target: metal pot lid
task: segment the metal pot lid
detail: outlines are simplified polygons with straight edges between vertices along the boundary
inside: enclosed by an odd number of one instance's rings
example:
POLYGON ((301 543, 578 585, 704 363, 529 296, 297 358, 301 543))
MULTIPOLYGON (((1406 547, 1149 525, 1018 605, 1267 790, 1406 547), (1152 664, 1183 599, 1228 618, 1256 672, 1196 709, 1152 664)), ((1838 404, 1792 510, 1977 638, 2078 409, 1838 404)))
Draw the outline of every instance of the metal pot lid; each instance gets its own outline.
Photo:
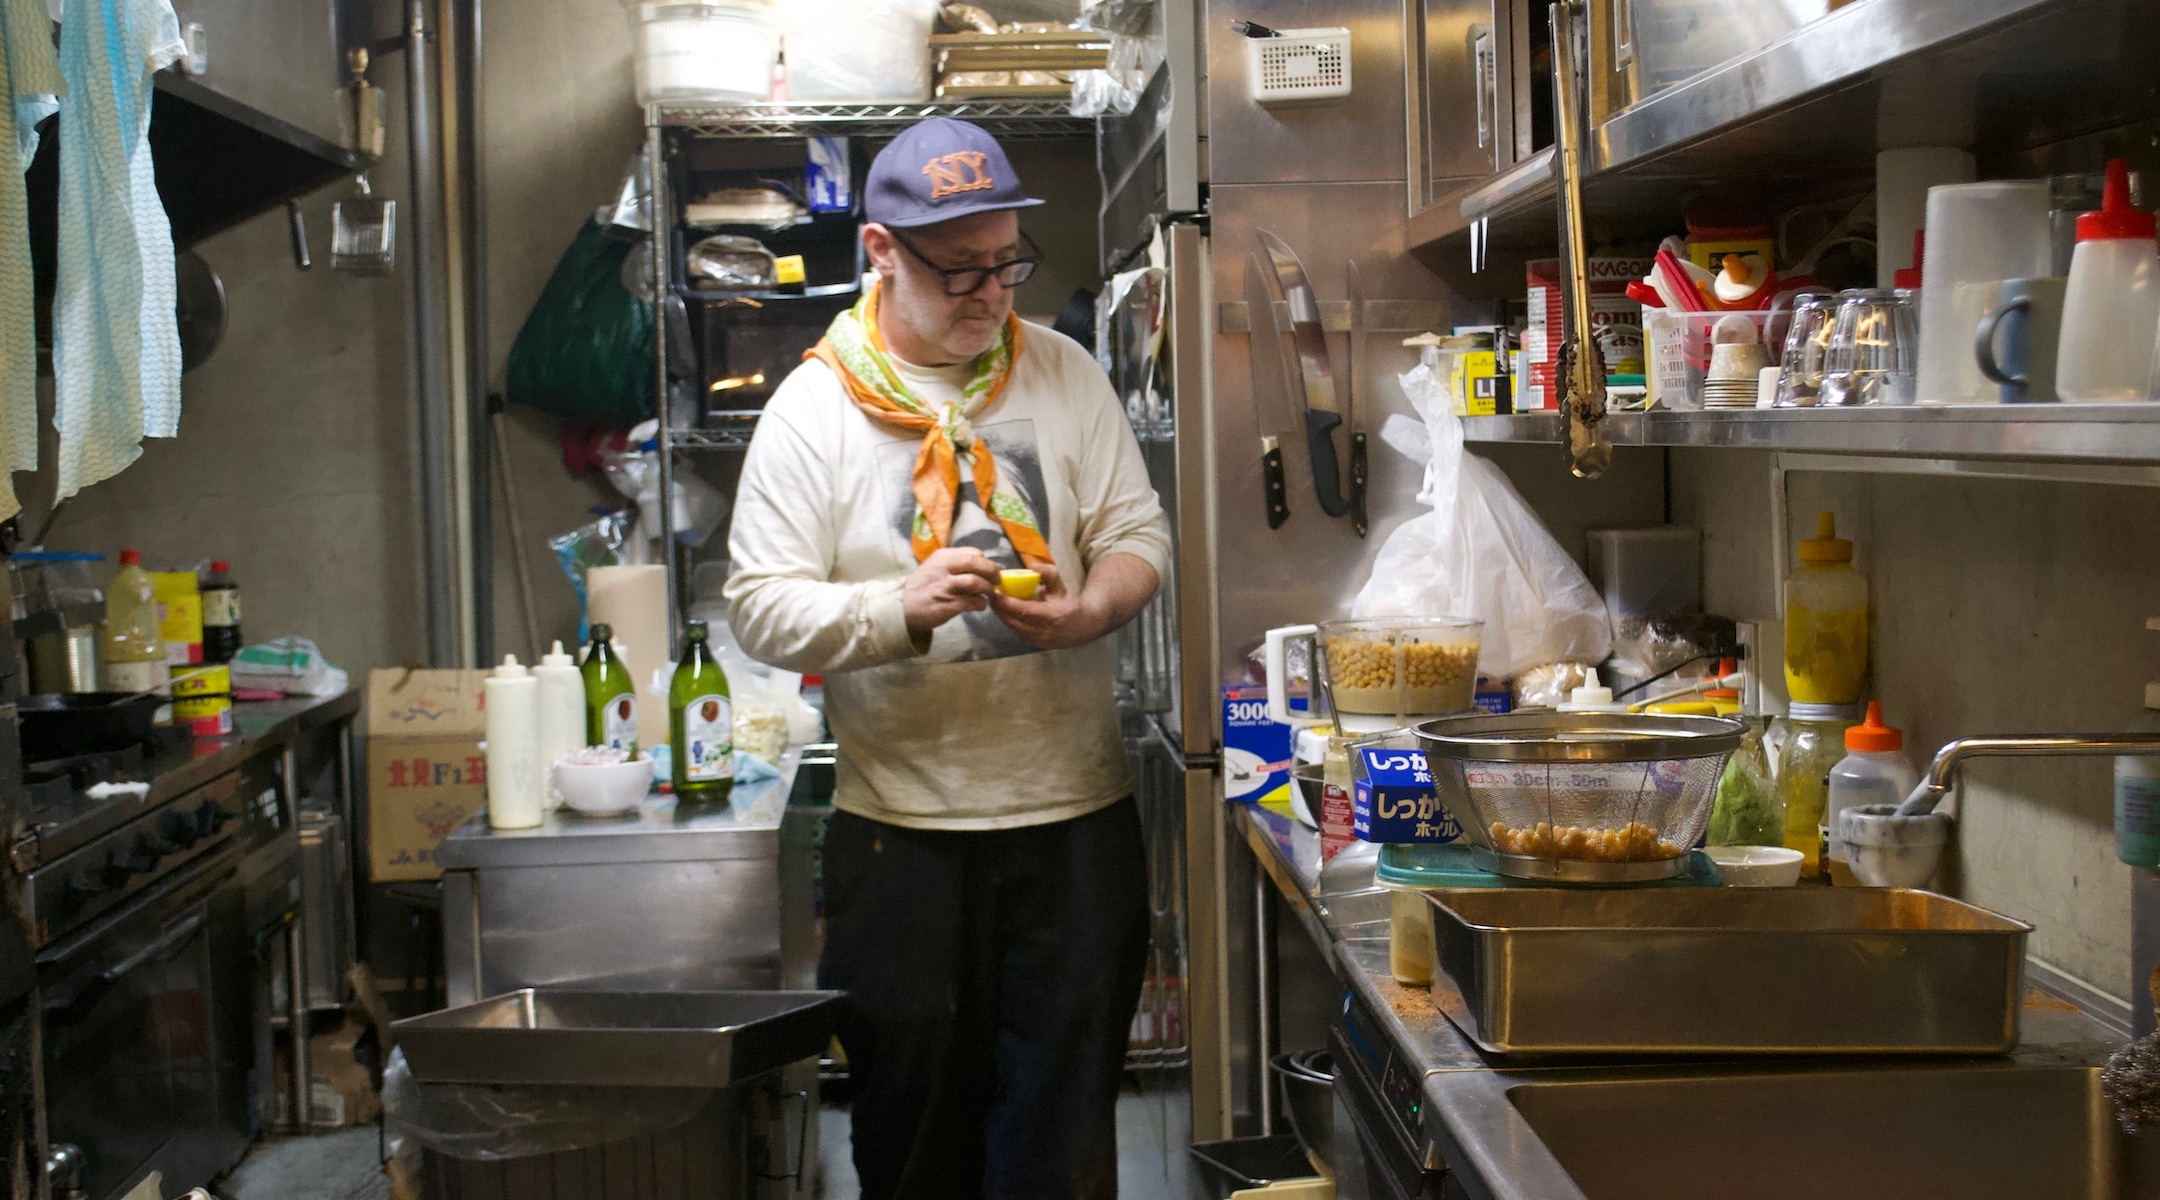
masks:
POLYGON ((1528 712, 1486 716, 1442 718, 1421 723, 1414 732, 1426 754, 1456 760, 1511 762, 1635 762, 1695 758, 1729 753, 1738 747, 1748 726, 1729 718, 1651 714, 1582 712, 1528 712))

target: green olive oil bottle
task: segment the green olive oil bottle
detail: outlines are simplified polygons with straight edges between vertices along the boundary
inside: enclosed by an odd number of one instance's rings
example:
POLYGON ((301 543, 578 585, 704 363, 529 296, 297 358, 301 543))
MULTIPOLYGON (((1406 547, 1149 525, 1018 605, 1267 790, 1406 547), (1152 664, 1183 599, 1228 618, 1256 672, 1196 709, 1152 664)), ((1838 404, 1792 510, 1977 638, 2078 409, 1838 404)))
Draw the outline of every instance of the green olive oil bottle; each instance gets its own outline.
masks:
POLYGON ((707 622, 693 619, 687 623, 684 646, 670 686, 670 730, 673 789, 680 804, 728 802, 732 786, 732 708, 728 681, 709 650, 707 622))
POLYGON ((611 645, 612 627, 606 624, 593 624, 584 662, 580 666, 585 697, 587 745, 615 747, 635 755, 637 748, 637 696, 628 666, 616 657, 611 645))

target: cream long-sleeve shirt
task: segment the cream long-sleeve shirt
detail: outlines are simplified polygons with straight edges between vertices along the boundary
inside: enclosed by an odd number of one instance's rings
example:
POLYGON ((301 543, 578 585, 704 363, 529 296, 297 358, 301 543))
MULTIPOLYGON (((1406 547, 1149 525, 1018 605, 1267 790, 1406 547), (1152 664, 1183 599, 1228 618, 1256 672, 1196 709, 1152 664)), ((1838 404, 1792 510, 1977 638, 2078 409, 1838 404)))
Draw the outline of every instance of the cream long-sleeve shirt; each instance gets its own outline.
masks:
MULTIPOLYGON (((771 665, 824 676, 827 716, 840 749, 836 807, 863 817, 914 828, 972 830, 1018 827, 1078 817, 1126 796, 1131 785, 1113 698, 1113 659, 1107 639, 1075 649, 1040 651, 1023 644, 992 611, 965 614, 937 628, 921 652, 904 625, 902 581, 917 566, 907 534, 916 508, 909 481, 922 437, 873 422, 855 406, 827 365, 811 359, 793 371, 769 400, 747 453, 732 522, 727 598, 733 632, 748 654, 771 665)), ((1170 550, 1168 527, 1130 428, 1105 376, 1085 350, 1064 335, 1033 324, 1000 400, 972 423, 995 457, 1000 488, 1031 507, 1068 589, 1081 589, 1090 566, 1110 554, 1132 554, 1165 576, 1170 550)), ((953 525, 953 544, 976 547, 1007 568, 1021 565, 1002 529, 982 512, 965 465, 962 500, 953 525)), ((969 368, 902 368, 911 391, 929 402, 957 400, 969 368)))

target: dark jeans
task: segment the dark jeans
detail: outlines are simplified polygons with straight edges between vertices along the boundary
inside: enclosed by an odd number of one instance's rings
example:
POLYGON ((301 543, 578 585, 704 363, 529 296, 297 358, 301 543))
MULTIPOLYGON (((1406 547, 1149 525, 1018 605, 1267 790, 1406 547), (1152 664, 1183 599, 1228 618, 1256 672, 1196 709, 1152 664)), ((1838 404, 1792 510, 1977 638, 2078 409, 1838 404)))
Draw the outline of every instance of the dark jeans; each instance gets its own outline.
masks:
POLYGON ((830 819, 824 850, 827 938, 818 983, 849 993, 840 1039, 858 1087, 853 1110, 853 1154, 865 1200, 1108 1200, 1116 1195, 1115 1103, 1145 960, 1148 926, 1145 858, 1135 803, 1129 798, 1075 820, 1009 830, 962 832, 909 830, 841 812, 830 819))

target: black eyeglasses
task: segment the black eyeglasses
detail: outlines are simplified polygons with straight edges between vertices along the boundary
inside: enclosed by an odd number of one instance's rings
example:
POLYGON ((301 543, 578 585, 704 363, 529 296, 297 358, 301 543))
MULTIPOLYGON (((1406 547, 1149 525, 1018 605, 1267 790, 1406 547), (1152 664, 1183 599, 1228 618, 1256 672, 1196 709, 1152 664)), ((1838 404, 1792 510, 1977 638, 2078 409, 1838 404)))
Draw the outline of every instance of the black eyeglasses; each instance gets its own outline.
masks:
POLYGON ((1024 244, 1032 253, 989 267, 941 268, 896 231, 888 228, 887 232, 897 244, 940 277, 944 294, 950 297, 963 297, 979 291, 993 275, 1004 288, 1011 289, 1027 282, 1041 261, 1039 249, 1023 231, 1021 235, 1024 244))

